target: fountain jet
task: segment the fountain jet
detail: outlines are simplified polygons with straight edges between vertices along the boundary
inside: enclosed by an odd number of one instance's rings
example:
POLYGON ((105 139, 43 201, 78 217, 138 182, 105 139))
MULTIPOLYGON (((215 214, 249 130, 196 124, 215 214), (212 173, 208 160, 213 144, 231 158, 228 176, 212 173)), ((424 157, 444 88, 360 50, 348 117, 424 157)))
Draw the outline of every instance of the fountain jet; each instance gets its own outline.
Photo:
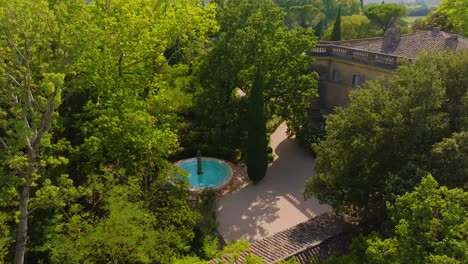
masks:
POLYGON ((197 150, 197 174, 199 175, 203 174, 202 165, 202 160, 201 151, 199 150, 197 150))

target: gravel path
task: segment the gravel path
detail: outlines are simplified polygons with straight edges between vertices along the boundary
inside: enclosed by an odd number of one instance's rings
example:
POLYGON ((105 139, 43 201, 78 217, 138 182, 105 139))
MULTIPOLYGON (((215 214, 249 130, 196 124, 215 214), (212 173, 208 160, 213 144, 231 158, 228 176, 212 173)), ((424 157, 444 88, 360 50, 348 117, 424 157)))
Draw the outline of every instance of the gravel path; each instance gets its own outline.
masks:
POLYGON ((330 211, 330 207, 326 205, 320 205, 315 197, 304 201, 302 193, 306 180, 316 174, 313 170, 314 160, 311 155, 302 150, 293 139, 286 136, 286 126, 283 122, 272 135, 272 146, 276 155, 275 159, 268 169, 266 177, 257 185, 249 185, 237 192, 221 197, 218 203, 218 220, 220 224, 219 230, 226 241, 243 238, 251 242, 269 236, 298 224, 323 213, 330 211))

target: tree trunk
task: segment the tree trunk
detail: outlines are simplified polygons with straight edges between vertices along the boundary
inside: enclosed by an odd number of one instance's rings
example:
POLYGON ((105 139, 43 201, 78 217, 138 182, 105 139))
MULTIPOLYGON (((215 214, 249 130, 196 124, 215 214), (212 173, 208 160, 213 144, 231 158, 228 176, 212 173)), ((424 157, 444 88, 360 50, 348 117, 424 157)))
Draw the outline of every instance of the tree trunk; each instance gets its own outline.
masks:
POLYGON ((30 166, 24 176, 26 181, 20 193, 19 217, 19 221, 15 249, 15 253, 14 264, 23 264, 26 248, 27 239, 28 223, 28 219, 29 215, 28 208, 29 199, 31 186, 32 186, 37 169, 39 153, 39 147, 43 132, 42 127, 39 129, 39 133, 35 133, 35 135, 31 138, 35 138, 31 145, 30 139, 27 139, 28 145, 28 154, 30 166))
POLYGON ((38 170, 38 161, 40 150, 41 139, 50 126, 53 113, 55 108, 54 105, 54 99, 58 92, 58 85, 54 83, 55 89, 52 95, 47 99, 47 106, 42 118, 40 125, 35 124, 36 112, 34 106, 34 99, 30 87, 30 74, 27 74, 25 79, 27 84, 25 86, 28 93, 28 107, 30 111, 29 115, 32 121, 30 123, 25 117, 25 126, 30 130, 35 131, 33 135, 29 138, 26 135, 27 148, 27 152, 30 164, 28 171, 24 175, 26 182, 22 189, 20 194, 19 217, 18 231, 15 248, 15 255, 14 264, 23 264, 26 248, 28 224, 28 206, 30 191, 35 175, 38 170))
MULTIPOLYGON (((19 209, 20 213, 19 218, 18 230, 15 249, 15 255, 14 264, 24 264, 24 257, 26 248, 26 244, 28 225, 28 210, 29 194, 32 183, 32 174, 26 176, 26 183, 21 191, 20 196, 20 202, 19 209)), ((34 172, 34 167, 33 170, 34 172)))

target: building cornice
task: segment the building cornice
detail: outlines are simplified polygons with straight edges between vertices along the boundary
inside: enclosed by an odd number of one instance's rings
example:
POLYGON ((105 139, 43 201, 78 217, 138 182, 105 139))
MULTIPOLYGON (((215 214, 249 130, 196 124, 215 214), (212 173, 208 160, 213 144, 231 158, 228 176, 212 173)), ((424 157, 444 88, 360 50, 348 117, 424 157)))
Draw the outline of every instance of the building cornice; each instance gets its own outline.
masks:
POLYGON ((347 47, 331 44, 325 44, 319 43, 316 47, 314 51, 309 54, 314 57, 326 57, 337 58, 349 61, 368 65, 385 69, 392 70, 396 69, 400 65, 402 61, 412 61, 412 59, 400 56, 368 51, 355 48, 347 47))

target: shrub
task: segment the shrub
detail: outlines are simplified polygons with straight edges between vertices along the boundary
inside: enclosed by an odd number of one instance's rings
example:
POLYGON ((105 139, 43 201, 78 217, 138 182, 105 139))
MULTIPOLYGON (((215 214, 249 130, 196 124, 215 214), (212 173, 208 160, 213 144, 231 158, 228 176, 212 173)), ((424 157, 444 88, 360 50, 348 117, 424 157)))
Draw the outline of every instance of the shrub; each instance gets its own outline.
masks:
POLYGON ((315 156, 315 153, 312 146, 319 143, 325 136, 326 135, 325 130, 325 123, 323 122, 309 122, 311 123, 304 124, 300 130, 296 132, 296 137, 300 145, 302 146, 309 151, 315 156))

